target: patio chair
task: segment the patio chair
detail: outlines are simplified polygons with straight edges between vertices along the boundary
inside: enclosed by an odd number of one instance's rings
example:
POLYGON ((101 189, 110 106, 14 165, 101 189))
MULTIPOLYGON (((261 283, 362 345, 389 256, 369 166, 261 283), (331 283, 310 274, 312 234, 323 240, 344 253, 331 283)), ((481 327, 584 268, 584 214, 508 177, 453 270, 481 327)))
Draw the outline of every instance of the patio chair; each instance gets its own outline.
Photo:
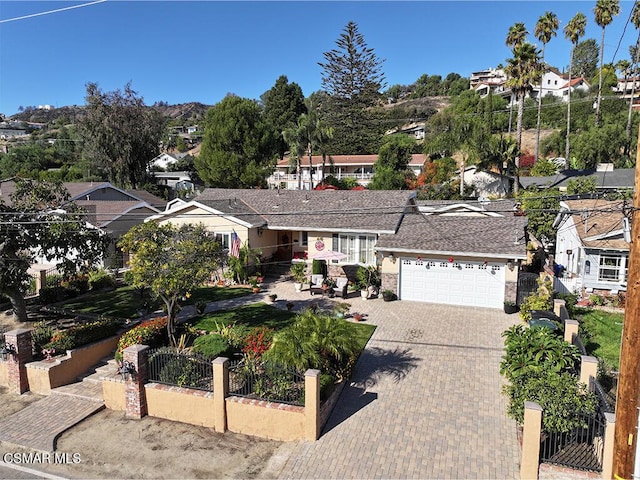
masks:
POLYGON ((334 287, 334 295, 343 298, 347 298, 348 296, 348 278, 344 277, 338 277, 336 280, 336 287, 334 287))
POLYGON ((312 274, 310 280, 310 294, 313 295, 318 294, 316 293, 322 294, 323 292, 322 284, 324 280, 324 276, 320 274, 312 274))

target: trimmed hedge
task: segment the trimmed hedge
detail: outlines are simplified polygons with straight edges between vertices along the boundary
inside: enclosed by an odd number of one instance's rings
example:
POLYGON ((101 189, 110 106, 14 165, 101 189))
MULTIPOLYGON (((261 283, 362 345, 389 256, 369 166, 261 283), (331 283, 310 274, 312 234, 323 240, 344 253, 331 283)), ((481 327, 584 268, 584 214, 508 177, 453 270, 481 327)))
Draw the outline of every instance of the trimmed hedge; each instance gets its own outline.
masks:
POLYGON ((122 325, 121 320, 109 319, 102 319, 75 326, 65 330, 61 330, 54 332, 49 342, 43 346, 48 349, 54 349, 57 353, 83 346, 115 335, 122 325))
POLYGON ((168 339, 166 330, 167 324, 167 316, 145 321, 128 331, 120 339, 115 354, 115 359, 119 361, 122 360, 122 351, 126 348, 133 345, 140 344, 147 345, 152 348, 157 347, 166 343, 168 339))

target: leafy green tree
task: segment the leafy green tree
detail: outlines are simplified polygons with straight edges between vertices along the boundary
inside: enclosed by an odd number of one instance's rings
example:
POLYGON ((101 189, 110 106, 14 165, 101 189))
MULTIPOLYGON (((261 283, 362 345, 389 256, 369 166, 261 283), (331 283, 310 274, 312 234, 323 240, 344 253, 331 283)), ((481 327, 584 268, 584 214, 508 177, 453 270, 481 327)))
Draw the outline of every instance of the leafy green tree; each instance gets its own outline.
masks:
POLYGON ((76 273, 79 269, 87 271, 101 261, 109 242, 107 235, 86 223, 86 213, 69 201, 69 194, 60 183, 26 180, 18 180, 9 203, 4 203, 0 197, 0 293, 5 295, 10 299, 15 319, 22 322, 27 321, 27 314, 24 296, 30 280, 28 269, 37 257, 61 260, 58 268, 66 277, 76 273))
POLYGON ((275 165, 276 147, 273 131, 266 123, 262 117, 259 107, 255 101, 234 96, 228 96, 206 113, 205 127, 200 155, 195 160, 195 165, 200 178, 209 186, 221 188, 247 188, 266 185, 266 179, 275 165))
MULTIPOLYGON (((544 66, 545 52, 546 44, 550 41, 552 37, 556 36, 559 25, 559 21, 557 17, 553 12, 548 11, 539 18, 534 31, 536 38, 542 43, 541 58, 541 62, 544 66)), ((536 142, 534 158, 537 161, 539 157, 540 137, 540 123, 543 92, 543 82, 541 82, 538 98, 538 105, 536 131, 536 142)))
MULTIPOLYGON (((584 14, 578 12, 568 23, 564 30, 565 38, 571 41, 572 45, 569 69, 569 78, 568 82, 571 86, 571 79, 574 67, 577 46, 580 38, 584 36, 587 20, 584 14)), ((571 129, 571 88, 568 89, 567 114, 566 130, 565 153, 565 157, 569 162, 570 156, 570 139, 569 137, 571 129)))
POLYGON ((613 21, 613 17, 619 14, 619 0, 597 0, 594 9, 595 22, 602 28, 600 51, 598 93, 596 102, 595 121, 595 125, 599 127, 600 121, 600 112, 603 84, 603 78, 605 35, 606 27, 613 21))
POLYGON ((380 90, 385 87, 382 65, 383 61, 378 58, 373 49, 368 46, 356 23, 350 21, 346 26, 336 42, 337 47, 323 54, 324 62, 318 63, 322 69, 322 87, 328 95, 322 102, 322 119, 328 127, 332 127, 335 133, 328 149, 335 154, 370 153, 377 150, 378 140, 384 129, 383 125, 375 121, 374 112, 370 109, 381 101, 380 90))
POLYGON ((599 128, 591 128, 582 132, 573 141, 573 151, 577 162, 574 166, 581 169, 595 169, 599 163, 614 163, 618 168, 632 166, 628 157, 623 156, 622 152, 624 148, 625 140, 622 123, 612 123, 608 123, 599 128))
POLYGON ((556 232, 553 226, 555 218, 560 206, 559 204, 560 194, 559 190, 554 188, 540 189, 533 187, 520 193, 518 199, 521 202, 521 206, 527 217, 527 230, 535 237, 543 242, 546 242, 554 238, 556 232))
POLYGON ((264 107, 264 117, 266 122, 275 130, 277 139, 277 151, 280 158, 283 158, 289 144, 282 138, 282 132, 296 123, 300 115, 307 112, 301 87, 295 82, 289 83, 287 76, 283 75, 276 80, 275 85, 261 96, 261 100, 264 107))
POLYGON ((146 181, 148 163, 159 154, 159 146, 164 126, 164 120, 156 110, 145 106, 142 97, 137 96, 137 92, 133 91, 130 84, 126 84, 123 91, 102 92, 96 83, 88 83, 86 89, 86 114, 79 123, 79 131, 85 147, 85 155, 92 159, 96 168, 104 173, 109 180, 122 187, 136 188, 146 181))
POLYGON ((567 194, 571 195, 575 194, 584 193, 591 193, 596 191, 597 183, 595 177, 589 176, 591 177, 577 177, 568 181, 567 184, 567 194))
POLYGON ((374 175, 368 188, 375 190, 391 190, 404 189, 408 188, 407 184, 407 180, 413 176, 408 169, 409 164, 415 143, 415 139, 403 134, 396 134, 388 137, 380 149, 376 163, 374 165, 374 175))
MULTIPOLYGON (((539 82, 542 74, 539 52, 532 44, 525 42, 514 47, 513 52, 513 57, 507 60, 508 64, 505 70, 508 78, 506 85, 514 91, 518 100, 517 129, 517 142, 519 150, 521 149, 522 140, 523 118, 525 99, 527 92, 531 89, 531 85, 539 82)), ((515 163, 514 195, 518 195, 519 181, 519 157, 517 157, 515 163)))
MULTIPOLYGON (((581 77, 589 79, 593 78, 597 73, 598 65, 599 47, 595 39, 590 38, 579 42, 575 45, 573 60, 573 67, 571 72, 573 77, 581 77)), ((583 15, 585 23, 586 27, 586 17, 583 15)))
POLYGON ((209 279, 221 260, 221 246, 202 225, 185 224, 177 227, 170 224, 160 225, 155 222, 147 222, 135 226, 121 238, 119 245, 122 250, 131 254, 130 264, 134 287, 148 287, 153 294, 164 302, 167 313, 167 331, 173 346, 176 346, 175 325, 179 299, 185 296, 209 279))
POLYGON ((534 164, 531 170, 531 176, 547 176, 554 175, 557 171, 557 167, 554 162, 548 159, 544 158, 538 158, 534 164))

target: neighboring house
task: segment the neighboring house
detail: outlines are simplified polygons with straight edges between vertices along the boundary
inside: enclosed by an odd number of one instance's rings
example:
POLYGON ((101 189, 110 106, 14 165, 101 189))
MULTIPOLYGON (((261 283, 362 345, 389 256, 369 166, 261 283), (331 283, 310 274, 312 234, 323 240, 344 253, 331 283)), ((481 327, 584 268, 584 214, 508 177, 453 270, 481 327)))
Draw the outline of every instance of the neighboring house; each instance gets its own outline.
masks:
POLYGON ((478 170, 476 166, 470 166, 465 169, 463 174, 464 184, 474 187, 475 195, 479 197, 503 197, 508 195, 511 190, 511 181, 509 177, 494 172, 478 170))
POLYGON ((164 152, 152 159, 149 165, 151 169, 153 167, 165 170, 170 166, 175 164, 181 159, 187 155, 187 153, 175 153, 171 154, 166 152, 164 152))
POLYGON ((612 91, 622 98, 626 100, 630 100, 633 95, 633 109, 640 109, 640 77, 630 77, 626 78, 618 78, 616 87, 613 87, 612 91))
POLYGON ((527 218, 513 216, 513 201, 494 202, 484 205, 459 202, 416 202, 414 191, 321 191, 207 189, 191 201, 173 200, 165 211, 148 219, 160 222, 183 223, 203 223, 209 231, 214 232, 224 248, 228 248, 233 231, 253 249, 259 249, 264 262, 270 265, 279 262, 287 264, 294 258, 312 258, 316 253, 328 250, 338 251, 347 255, 344 260, 329 262, 329 275, 338 276, 353 272, 358 265, 381 265, 383 282, 382 288, 394 290, 400 299, 461 305, 502 308, 505 299, 515 300, 520 262, 526 258, 525 224, 527 218))
MULTIPOLYGON (((308 156, 304 156, 300 159, 301 165, 301 185, 303 190, 310 190, 312 181, 314 187, 330 174, 339 180, 347 178, 355 178, 360 185, 366 186, 371 181, 374 171, 373 167, 378 158, 376 154, 370 155, 334 155, 326 157, 324 169, 322 163, 322 155, 312 155, 312 169, 310 173, 308 156)), ((289 158, 285 158, 277 162, 274 173, 268 179, 269 188, 290 189, 298 189, 298 178, 295 165, 292 165, 289 158)), ((422 171, 426 156, 422 154, 412 154, 408 167, 418 176, 422 171)))
POLYGON ((568 170, 560 171, 554 175, 546 177, 520 177, 520 184, 523 188, 527 188, 531 186, 536 186, 540 188, 551 188, 558 187, 561 191, 566 190, 568 182, 575 179, 591 177, 595 178, 596 182, 596 190, 601 192, 631 189, 634 187, 635 168, 623 169, 614 169, 612 164, 600 164, 596 170, 568 170))
MULTIPOLYGON (((107 182, 68 182, 63 184, 70 196, 70 201, 82 207, 87 213, 85 220, 91 225, 109 234, 112 240, 103 263, 104 266, 116 268, 122 267, 125 260, 122 253, 116 246, 119 237, 135 225, 143 222, 145 218, 164 209, 167 202, 144 191, 124 191, 107 182)), ((15 189, 15 184, 11 182, 3 182, 0 197, 5 203, 10 204, 10 196, 15 189)), ((60 262, 55 259, 43 258, 38 258, 37 262, 40 266, 33 266, 35 270, 42 269, 42 265, 53 267, 60 262)), ((63 204, 60 209, 65 209, 63 204)))
POLYGON ((384 134, 387 135, 398 134, 398 133, 407 135, 412 137, 420 143, 425 137, 425 122, 416 123, 418 122, 412 122, 399 127, 395 128, 388 131, 384 134))
POLYGON ((629 260, 629 243, 624 239, 623 223, 624 215, 623 211, 624 203, 620 201, 608 201, 600 199, 582 199, 561 201, 561 211, 557 220, 560 224, 556 236, 556 264, 564 267, 562 277, 569 279, 576 279, 574 287, 587 293, 591 292, 613 294, 626 290, 628 264, 629 260))
POLYGON ((156 180, 157 184, 161 185, 165 185, 175 191, 182 191, 193 192, 195 188, 195 185, 191 179, 191 174, 187 171, 173 171, 171 172, 154 172, 153 176, 156 180))

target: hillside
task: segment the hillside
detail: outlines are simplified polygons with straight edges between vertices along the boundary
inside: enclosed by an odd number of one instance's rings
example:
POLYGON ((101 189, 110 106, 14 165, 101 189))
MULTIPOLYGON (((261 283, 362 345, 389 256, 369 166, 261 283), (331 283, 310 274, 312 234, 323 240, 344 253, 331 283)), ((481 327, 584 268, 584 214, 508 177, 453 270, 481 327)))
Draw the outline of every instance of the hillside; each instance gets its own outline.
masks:
MULTIPOLYGON (((52 123, 61 119, 64 124, 75 123, 83 114, 85 106, 66 106, 49 110, 44 110, 28 108, 23 111, 8 118, 9 120, 36 123, 52 123)), ((186 123, 196 123, 203 120, 206 112, 211 106, 196 102, 175 105, 159 104, 148 107, 155 109, 163 116, 172 120, 178 119, 186 123)))

